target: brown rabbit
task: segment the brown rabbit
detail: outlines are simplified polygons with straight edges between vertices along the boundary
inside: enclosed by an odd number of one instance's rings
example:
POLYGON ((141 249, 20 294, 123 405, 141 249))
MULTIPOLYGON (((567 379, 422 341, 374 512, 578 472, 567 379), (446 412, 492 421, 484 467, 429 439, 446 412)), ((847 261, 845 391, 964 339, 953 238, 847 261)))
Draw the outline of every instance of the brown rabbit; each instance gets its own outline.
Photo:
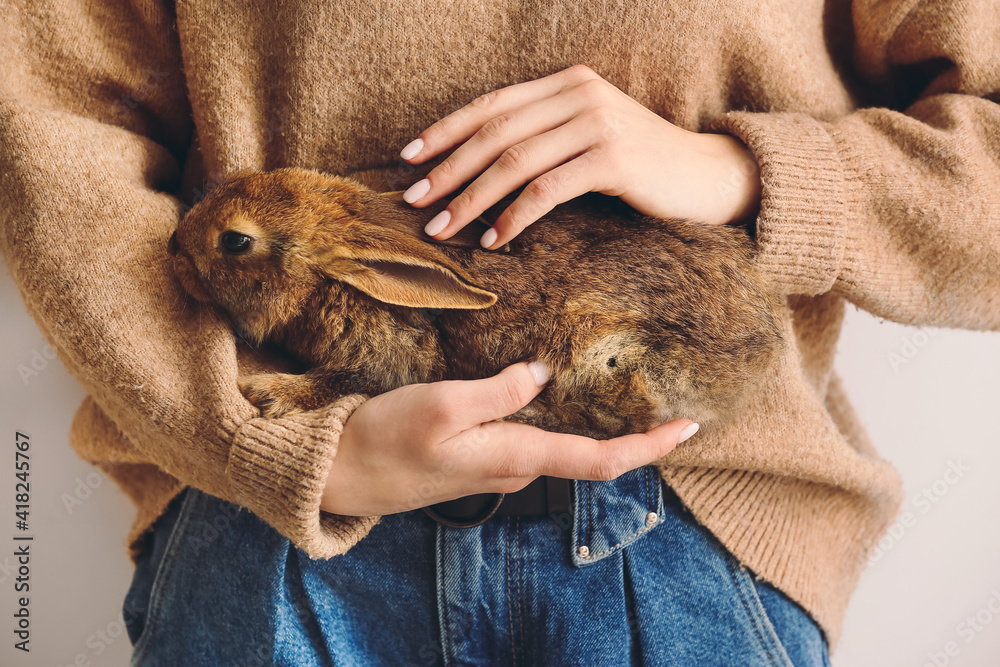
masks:
MULTIPOLYGON (((773 360, 782 341, 776 318, 776 304, 755 268, 753 242, 744 230, 642 216, 616 198, 593 193, 559 206, 498 251, 484 251, 477 242, 485 227, 478 220, 447 241, 437 242, 423 234, 424 225, 447 201, 418 210, 403 202, 400 192, 379 193, 355 180, 295 167, 268 172, 239 172, 228 179, 185 215, 170 243, 177 275, 192 297, 221 306, 246 338, 277 343, 311 365, 307 373, 254 375, 241 380, 241 390, 266 416, 319 407, 347 393, 378 394, 409 383, 487 377, 516 362, 538 358, 553 370, 549 387, 511 418, 550 430, 602 438, 643 431, 676 417, 711 423, 735 409, 773 360)), ((514 199, 514 192, 483 215, 492 221, 514 199)))

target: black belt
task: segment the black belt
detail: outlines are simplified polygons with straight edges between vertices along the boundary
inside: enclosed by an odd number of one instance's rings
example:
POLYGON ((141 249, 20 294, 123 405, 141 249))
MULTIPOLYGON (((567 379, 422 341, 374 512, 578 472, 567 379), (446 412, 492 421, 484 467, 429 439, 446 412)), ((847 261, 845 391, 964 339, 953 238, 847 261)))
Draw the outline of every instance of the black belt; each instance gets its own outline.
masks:
POLYGON ((476 494, 438 503, 423 508, 424 512, 440 524, 456 528, 466 528, 480 525, 495 515, 546 515, 568 512, 571 507, 570 479, 541 476, 522 489, 512 494, 492 493, 476 494))

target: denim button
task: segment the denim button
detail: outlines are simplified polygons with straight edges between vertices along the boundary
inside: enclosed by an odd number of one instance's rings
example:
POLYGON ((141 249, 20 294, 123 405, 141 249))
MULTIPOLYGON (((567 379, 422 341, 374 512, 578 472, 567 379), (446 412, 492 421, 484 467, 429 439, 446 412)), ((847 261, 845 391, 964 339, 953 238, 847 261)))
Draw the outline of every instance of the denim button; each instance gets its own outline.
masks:
POLYGON ((573 531, 569 554, 575 566, 582 566, 597 562, 647 534, 661 523, 658 518, 663 515, 662 481, 658 471, 654 466, 644 466, 610 481, 598 482, 574 480, 573 531))

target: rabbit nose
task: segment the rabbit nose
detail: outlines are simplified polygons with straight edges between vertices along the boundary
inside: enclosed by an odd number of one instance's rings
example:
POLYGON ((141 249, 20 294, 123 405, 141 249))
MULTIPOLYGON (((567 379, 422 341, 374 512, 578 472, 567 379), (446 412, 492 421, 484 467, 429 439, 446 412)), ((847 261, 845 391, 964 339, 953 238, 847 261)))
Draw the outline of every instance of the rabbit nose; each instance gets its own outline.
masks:
POLYGON ((186 292, 198 301, 204 303, 211 303, 212 299, 209 297, 198 278, 194 265, 186 255, 182 254, 177 254, 174 258, 174 272, 186 292))
POLYGON ((168 241, 167 246, 167 252, 172 256, 176 256, 179 249, 177 238, 177 234, 175 230, 171 235, 168 241))

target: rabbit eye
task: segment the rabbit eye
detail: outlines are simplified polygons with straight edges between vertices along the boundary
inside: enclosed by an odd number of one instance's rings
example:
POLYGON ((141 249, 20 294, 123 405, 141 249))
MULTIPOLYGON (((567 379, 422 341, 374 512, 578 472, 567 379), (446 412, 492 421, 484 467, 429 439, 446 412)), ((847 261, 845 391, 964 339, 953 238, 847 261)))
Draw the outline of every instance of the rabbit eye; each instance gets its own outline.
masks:
POLYGON ((226 251, 236 254, 244 252, 250 247, 251 237, 234 231, 226 231, 221 238, 221 242, 226 251))
POLYGON ((608 368, 613 368, 617 366, 617 359, 616 357, 612 357, 608 359, 607 364, 608 368))

